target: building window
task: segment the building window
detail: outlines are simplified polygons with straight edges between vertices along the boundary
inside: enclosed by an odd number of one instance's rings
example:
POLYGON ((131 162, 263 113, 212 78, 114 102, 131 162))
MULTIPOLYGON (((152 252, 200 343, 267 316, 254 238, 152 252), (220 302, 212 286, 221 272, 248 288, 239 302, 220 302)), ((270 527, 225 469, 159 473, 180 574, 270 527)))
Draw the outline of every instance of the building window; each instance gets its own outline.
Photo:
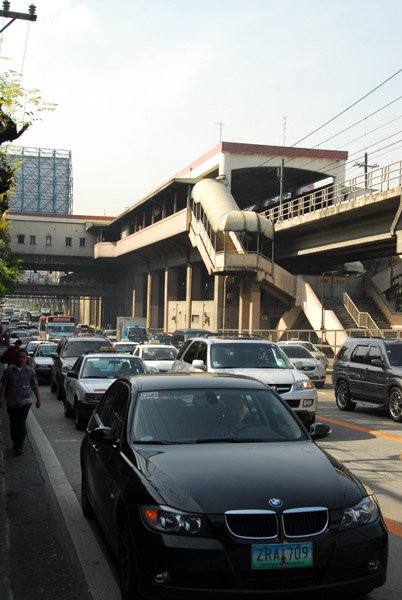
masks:
POLYGON ((24 244, 25 242, 25 235, 21 234, 20 234, 18 235, 17 236, 18 244, 24 244))
POLYGON ((46 237, 46 244, 44 245, 48 246, 51 246, 52 244, 52 236, 49 234, 47 234, 46 237))
POLYGON ((70 237, 66 237, 66 244, 64 245, 69 246, 73 245, 72 244, 72 238, 70 237))
POLYGON ((85 238, 80 238, 80 247, 85 247, 85 238))
POLYGON ((36 236, 34 235, 30 235, 30 245, 36 245, 36 236))

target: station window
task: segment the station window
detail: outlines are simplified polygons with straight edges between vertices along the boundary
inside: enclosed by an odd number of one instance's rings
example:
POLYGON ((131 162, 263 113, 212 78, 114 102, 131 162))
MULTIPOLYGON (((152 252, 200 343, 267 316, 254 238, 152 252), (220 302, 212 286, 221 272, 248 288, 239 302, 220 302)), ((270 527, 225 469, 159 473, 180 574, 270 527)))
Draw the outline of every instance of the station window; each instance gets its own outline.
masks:
POLYGON ((36 245, 36 235, 30 235, 30 245, 36 245))
POLYGON ((25 242, 25 235, 21 234, 17 235, 17 238, 18 244, 24 244, 25 242))
POLYGON ((66 241, 65 245, 67 246, 71 246, 72 244, 72 238, 70 237, 66 237, 66 241))
POLYGON ((52 236, 49 234, 47 234, 46 237, 46 246, 51 246, 52 244, 52 236))
POLYGON ((80 238, 80 247, 85 247, 85 238, 80 238))

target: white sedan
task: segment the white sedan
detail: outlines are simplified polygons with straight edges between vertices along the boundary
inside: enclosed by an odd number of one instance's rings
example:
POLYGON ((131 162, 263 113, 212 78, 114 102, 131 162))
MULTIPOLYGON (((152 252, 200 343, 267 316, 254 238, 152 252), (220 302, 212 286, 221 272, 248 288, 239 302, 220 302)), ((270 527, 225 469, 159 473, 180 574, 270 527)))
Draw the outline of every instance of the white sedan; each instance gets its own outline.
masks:
POLYGON ((152 371, 167 372, 171 371, 173 363, 177 355, 178 351, 175 347, 165 344, 142 344, 137 346, 133 352, 133 355, 141 358, 144 362, 152 371))
POLYGON ((74 417, 76 428, 80 430, 86 427, 89 417, 107 389, 118 377, 126 375, 135 375, 149 371, 141 359, 126 354, 109 352, 82 354, 77 360, 70 371, 68 371, 65 377, 64 411, 65 417, 74 417))
POLYGON ((57 348, 57 344, 53 343, 41 342, 39 341, 34 350, 29 352, 28 364, 34 369, 38 379, 38 381, 45 380, 50 383, 51 371, 53 360, 50 354, 55 352, 57 348))

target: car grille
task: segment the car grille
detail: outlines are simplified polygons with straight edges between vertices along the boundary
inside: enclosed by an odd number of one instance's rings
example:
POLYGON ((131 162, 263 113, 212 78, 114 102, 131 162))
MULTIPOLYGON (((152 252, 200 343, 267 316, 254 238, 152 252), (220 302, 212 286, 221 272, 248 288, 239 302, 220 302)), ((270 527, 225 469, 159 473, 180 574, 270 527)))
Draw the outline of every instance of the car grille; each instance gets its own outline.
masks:
POLYGON ((292 408, 298 408, 300 404, 300 400, 298 399, 286 399, 286 403, 292 408))
POLYGON ((279 537, 282 534, 289 538, 302 537, 317 535, 326 530, 329 522, 329 514, 326 508, 318 507, 320 508, 311 508, 293 509, 276 514, 272 511, 251 512, 247 511, 230 511, 225 514, 226 524, 229 531, 236 537, 263 539, 279 537))
POLYGON ((292 385, 290 384, 268 384, 270 388, 277 392, 277 393, 282 394, 290 392, 291 390, 292 385))

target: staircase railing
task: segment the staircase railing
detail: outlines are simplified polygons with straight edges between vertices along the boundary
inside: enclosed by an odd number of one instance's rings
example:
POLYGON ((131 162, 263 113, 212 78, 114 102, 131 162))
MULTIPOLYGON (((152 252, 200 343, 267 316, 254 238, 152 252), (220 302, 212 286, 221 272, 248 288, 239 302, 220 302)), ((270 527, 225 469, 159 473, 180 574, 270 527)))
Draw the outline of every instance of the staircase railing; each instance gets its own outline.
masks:
POLYGON ((346 309, 356 323, 358 327, 364 329, 369 330, 372 334, 376 335, 380 335, 380 329, 370 315, 366 312, 360 312, 359 310, 350 297, 345 291, 343 294, 343 302, 346 309))

